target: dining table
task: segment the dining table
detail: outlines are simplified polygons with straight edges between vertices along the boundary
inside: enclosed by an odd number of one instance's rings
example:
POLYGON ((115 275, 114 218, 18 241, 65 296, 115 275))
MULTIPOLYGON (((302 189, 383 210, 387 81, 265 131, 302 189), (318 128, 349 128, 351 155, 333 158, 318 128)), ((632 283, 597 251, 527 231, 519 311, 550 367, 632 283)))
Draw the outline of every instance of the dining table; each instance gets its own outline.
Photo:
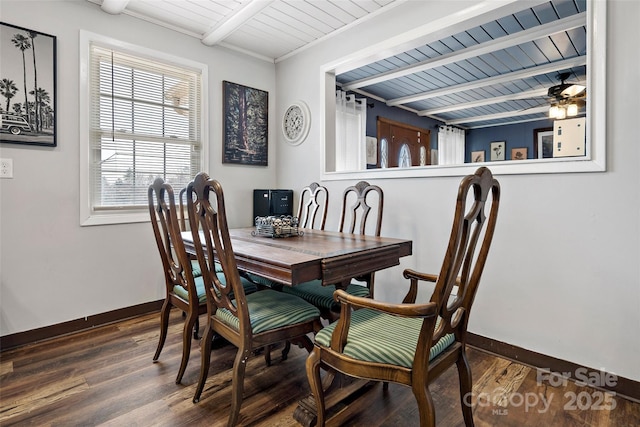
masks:
MULTIPOLYGON (((400 264, 400 258, 412 255, 412 240, 406 239, 373 236, 312 229, 301 229, 294 235, 287 237, 269 237, 256 233, 255 227, 229 229, 232 246, 238 269, 244 272, 252 273, 277 282, 285 286, 294 286, 312 280, 321 280, 323 285, 334 285, 338 288, 346 288, 353 278, 360 277, 400 264)), ((327 402, 328 406, 341 407, 340 403, 369 383, 365 380, 348 379, 338 373, 333 372, 325 379, 333 392, 327 402)), ((317 418, 316 413, 315 400, 309 395, 299 401, 293 415, 295 420, 307 427, 314 425, 317 418)), ((196 254, 191 231, 181 232, 187 253, 196 254)))
MULTIPOLYGON (((346 284, 353 278, 358 277, 398 265, 401 257, 412 255, 412 240, 311 229, 299 229, 298 234, 288 237, 268 237, 255 234, 255 227, 229 229, 229 233, 237 265, 240 271, 251 273, 279 283, 286 286, 292 286, 312 280, 321 280, 323 285, 346 284)), ((195 254, 192 233, 188 231, 181 233, 187 252, 195 254)))

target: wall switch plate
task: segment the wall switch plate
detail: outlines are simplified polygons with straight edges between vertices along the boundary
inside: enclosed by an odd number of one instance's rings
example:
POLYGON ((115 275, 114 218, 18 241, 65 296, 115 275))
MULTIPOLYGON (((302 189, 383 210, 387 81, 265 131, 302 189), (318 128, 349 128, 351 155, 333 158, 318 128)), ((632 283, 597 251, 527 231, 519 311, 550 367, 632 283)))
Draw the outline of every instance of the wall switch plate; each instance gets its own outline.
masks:
POLYGON ((11 159, 0 159, 0 178, 13 178, 13 160, 11 159))

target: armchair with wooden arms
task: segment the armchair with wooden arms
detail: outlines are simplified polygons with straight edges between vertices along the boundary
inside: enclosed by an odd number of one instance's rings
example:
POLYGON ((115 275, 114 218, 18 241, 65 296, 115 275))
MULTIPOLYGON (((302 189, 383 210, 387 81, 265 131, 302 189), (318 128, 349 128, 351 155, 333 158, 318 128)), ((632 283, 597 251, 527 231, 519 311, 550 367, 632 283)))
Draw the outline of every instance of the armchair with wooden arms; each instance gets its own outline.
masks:
POLYGON ((238 348, 233 366, 232 385, 232 401, 228 423, 229 427, 237 424, 243 397, 243 386, 247 360, 255 350, 283 341, 298 342, 310 352, 313 345, 306 335, 321 329, 319 310, 302 299, 269 289, 247 295, 243 289, 228 228, 222 187, 218 181, 212 179, 205 173, 199 173, 187 187, 187 203, 193 241, 201 268, 205 285, 207 305, 207 323, 204 337, 201 342, 201 368, 199 381, 193 399, 194 403, 199 401, 208 375, 211 353, 211 341, 213 334, 217 333, 238 348), (214 260, 218 260, 222 268, 226 282, 221 281, 215 271, 214 260))
MULTIPOLYGON (((371 185, 365 181, 360 181, 356 185, 347 187, 343 192, 341 213, 339 227, 340 232, 355 234, 380 236, 383 208, 383 192, 381 188, 375 185, 371 185)), ((339 316, 340 306, 333 298, 334 291, 338 288, 345 289, 348 294, 364 297, 373 297, 374 273, 370 273, 365 276, 357 277, 352 281, 335 285, 323 286, 320 280, 315 280, 292 287, 284 287, 283 291, 300 297, 313 304, 321 310, 322 317, 334 322, 339 316)))
POLYGON ((353 296, 341 290, 335 291, 335 298, 342 305, 339 320, 320 331, 316 336, 313 350, 306 362, 307 375, 317 408, 317 426, 324 426, 326 421, 325 392, 327 385, 323 388, 320 372, 321 368, 328 369, 328 379, 337 371, 349 376, 365 379, 403 384, 411 387, 417 402, 421 427, 435 426, 435 411, 428 385, 452 365, 456 363, 460 384, 460 397, 464 421, 467 426, 474 426, 469 396, 472 390, 471 372, 466 355, 466 337, 470 311, 485 264, 495 228, 500 196, 500 186, 487 168, 481 167, 472 175, 466 176, 460 184, 451 234, 439 275, 426 274, 408 269, 404 271, 404 277, 410 281, 410 290, 401 304, 394 304, 353 296), (416 303, 419 282, 436 282, 430 303, 416 303))

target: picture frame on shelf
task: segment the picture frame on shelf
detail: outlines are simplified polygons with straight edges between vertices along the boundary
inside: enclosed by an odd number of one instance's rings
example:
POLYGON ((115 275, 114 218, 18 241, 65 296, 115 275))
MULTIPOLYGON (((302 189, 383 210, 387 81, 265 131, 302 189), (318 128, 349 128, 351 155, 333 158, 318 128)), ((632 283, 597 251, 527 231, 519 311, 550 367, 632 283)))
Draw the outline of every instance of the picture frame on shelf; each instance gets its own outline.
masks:
POLYGON ((247 165, 268 166, 268 92, 223 80, 223 163, 233 163, 247 165))
POLYGON ((485 162, 485 150, 479 150, 477 151, 472 151, 471 154, 471 162, 474 163, 485 162))
POLYGON ((0 142, 36 146, 57 147, 56 119, 57 79, 56 49, 57 37, 34 30, 0 22, 0 91, 3 95, 0 101, 0 142))
POLYGON ((506 141, 495 141, 490 143, 490 161, 504 161, 505 159, 506 145, 506 141))
POLYGON ((548 127, 546 128, 542 128, 534 129, 533 142, 533 153, 534 157, 539 159, 544 158, 553 158, 553 128, 548 127))
POLYGON ((526 147, 520 147, 516 148, 512 148, 511 151, 511 160, 526 160, 528 157, 528 148, 526 147))

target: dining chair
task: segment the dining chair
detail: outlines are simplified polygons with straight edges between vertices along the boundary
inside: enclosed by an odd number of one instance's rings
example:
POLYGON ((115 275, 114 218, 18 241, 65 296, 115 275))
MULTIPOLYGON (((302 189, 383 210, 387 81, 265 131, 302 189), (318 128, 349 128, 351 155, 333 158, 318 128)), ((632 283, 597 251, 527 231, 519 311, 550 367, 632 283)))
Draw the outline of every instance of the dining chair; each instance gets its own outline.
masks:
MULTIPOLYGON (((313 182, 302 189, 300 193, 297 213, 298 225, 301 228, 324 230, 326 221, 329 196, 327 188, 318 184, 317 182, 313 182)), ((249 279, 263 288, 269 288, 281 291, 284 285, 264 277, 249 273, 246 273, 249 279)), ((264 348, 265 360, 268 366, 271 362, 271 345, 264 348)), ((290 342, 287 341, 281 353, 283 358, 286 358, 290 350, 290 342)))
POLYGON ((456 364, 460 385, 460 398, 464 421, 467 426, 473 426, 472 408, 469 399, 472 388, 471 371, 467 360, 466 349, 467 326, 472 305, 485 264, 495 229, 500 196, 500 185, 487 167, 481 167, 472 175, 464 177, 459 187, 451 234, 439 274, 428 274, 406 269, 402 275, 409 280, 409 290, 402 303, 395 304, 353 296, 341 290, 335 292, 336 299, 340 302, 341 310, 338 321, 321 330, 315 337, 314 348, 306 362, 306 371, 317 408, 317 426, 324 426, 326 421, 325 401, 330 392, 326 382, 323 389, 320 368, 328 369, 328 374, 335 371, 361 379, 383 381, 385 390, 389 381, 410 386, 417 402, 420 426, 435 426, 435 411, 428 385, 452 365, 456 364), (436 282, 430 301, 426 303, 416 303, 418 285, 425 282, 436 282))
POLYGON ((304 228, 324 230, 326 221, 329 195, 326 187, 320 185, 316 182, 312 182, 311 184, 303 188, 300 193, 297 216, 299 221, 299 227, 304 228))
MULTIPOLYGON (((197 276, 192 267, 192 257, 187 254, 181 235, 180 216, 176 205, 172 186, 161 178, 156 178, 148 189, 148 201, 150 216, 155 238, 163 266, 165 281, 166 295, 161 310, 161 331, 158 345, 153 358, 154 362, 158 360, 167 337, 169 317, 172 306, 182 310, 185 321, 183 328, 183 351, 180 367, 175 382, 180 384, 188 363, 191 346, 191 330, 194 339, 198 339, 199 321, 199 315, 206 313, 206 298, 203 280, 201 276, 199 262, 197 266, 197 276)), ((246 293, 257 292, 257 286, 252 282, 246 279, 242 279, 242 285, 246 293)), ((225 279, 220 269, 216 269, 223 282, 225 279)))
POLYGON ((161 318, 161 331, 158 345, 152 361, 158 361, 167 336, 169 317, 172 306, 182 310, 186 318, 183 328, 183 347, 181 363, 175 383, 180 383, 188 364, 191 346, 191 330, 197 340, 197 327, 199 315, 206 313, 206 299, 202 277, 194 277, 190 261, 186 256, 186 252, 180 233, 180 229, 172 186, 161 178, 157 178, 148 188, 148 206, 156 243, 161 257, 165 279, 166 295, 160 312, 161 318), (178 254, 185 253, 184 261, 178 254))
POLYGON ((247 295, 242 287, 228 228, 223 191, 220 183, 201 171, 187 187, 187 203, 193 241, 202 272, 206 291, 207 321, 204 337, 201 342, 201 354, 202 360, 199 380, 193 400, 194 404, 199 401, 208 375, 211 353, 211 339, 214 333, 219 334, 238 348, 233 366, 232 385, 232 400, 228 424, 236 426, 243 398, 243 386, 247 360, 255 350, 283 341, 297 342, 311 352, 313 345, 307 334, 315 332, 321 328, 319 309, 297 297, 268 289, 263 290, 247 295), (215 272, 214 259, 221 264, 226 283, 221 282, 215 272))
MULTIPOLYGON (((384 199, 384 194, 380 186, 372 185, 365 181, 361 181, 353 186, 348 187, 343 191, 341 213, 339 225, 339 231, 344 233, 380 236, 384 199)), ((321 310, 322 317, 330 321, 334 321, 339 317, 340 305, 332 296, 337 287, 345 289, 347 293, 357 296, 366 297, 373 297, 374 285, 374 273, 370 273, 365 276, 357 277, 350 282, 334 285, 322 285, 321 280, 314 280, 291 287, 283 287, 283 292, 298 296, 315 305, 321 310)))

